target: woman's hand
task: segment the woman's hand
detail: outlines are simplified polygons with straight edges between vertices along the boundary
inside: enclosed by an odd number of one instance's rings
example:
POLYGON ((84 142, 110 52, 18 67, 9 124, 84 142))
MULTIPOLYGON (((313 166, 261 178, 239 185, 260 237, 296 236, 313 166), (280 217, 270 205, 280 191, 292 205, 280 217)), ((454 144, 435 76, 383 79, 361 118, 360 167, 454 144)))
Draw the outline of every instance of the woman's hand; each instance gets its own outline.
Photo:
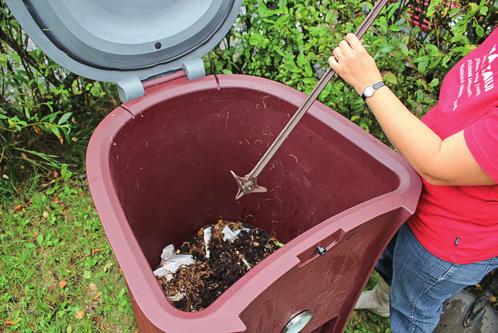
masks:
POLYGON ((373 58, 368 53, 358 38, 354 34, 350 33, 346 35, 345 39, 339 43, 339 47, 334 49, 333 54, 329 59, 329 64, 334 71, 344 80, 349 84, 361 95, 366 87, 382 80, 382 77, 373 58))

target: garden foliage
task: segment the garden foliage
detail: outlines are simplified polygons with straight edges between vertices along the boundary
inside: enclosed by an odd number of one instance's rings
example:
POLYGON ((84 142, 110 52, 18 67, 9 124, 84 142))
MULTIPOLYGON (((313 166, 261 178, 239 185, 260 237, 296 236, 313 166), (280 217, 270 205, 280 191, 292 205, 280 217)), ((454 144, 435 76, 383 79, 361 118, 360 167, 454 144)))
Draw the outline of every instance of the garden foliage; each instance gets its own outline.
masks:
MULTIPOLYGON (((0 144, 0 175, 11 175, 21 168, 53 168, 70 157, 67 151, 76 145, 81 152, 94 126, 117 102, 113 88, 109 85, 82 78, 70 73, 56 65, 31 43, 5 5, 4 1, 0 0, 0 144)), ((371 1, 349 0, 338 1, 326 0, 246 0, 235 26, 217 48, 204 58, 209 73, 240 73, 264 77, 284 83, 305 92, 311 91, 320 75, 326 69, 328 56, 344 35, 358 27, 372 3, 371 1)), ((364 43, 377 61, 386 82, 416 115, 421 115, 435 102, 439 86, 446 71, 460 58, 482 41, 496 23, 497 3, 493 0, 483 0, 479 2, 432 0, 427 12, 432 25, 427 33, 407 24, 406 5, 412 1, 397 1, 390 4, 364 38, 364 43)), ((380 129, 360 98, 338 78, 323 91, 320 100, 372 133, 382 138, 380 129)))
POLYGON ((81 159, 85 143, 94 127, 103 114, 98 112, 113 103, 114 99, 109 92, 108 85, 82 78, 65 70, 47 58, 43 52, 30 41, 8 9, 4 1, 0 0, 0 175, 5 180, 19 173, 20 169, 36 168, 44 170, 59 169, 63 161, 77 160, 76 155, 81 159), (81 147, 79 152, 74 152, 75 146, 81 147), (62 155, 67 154, 65 159, 53 154, 62 155))

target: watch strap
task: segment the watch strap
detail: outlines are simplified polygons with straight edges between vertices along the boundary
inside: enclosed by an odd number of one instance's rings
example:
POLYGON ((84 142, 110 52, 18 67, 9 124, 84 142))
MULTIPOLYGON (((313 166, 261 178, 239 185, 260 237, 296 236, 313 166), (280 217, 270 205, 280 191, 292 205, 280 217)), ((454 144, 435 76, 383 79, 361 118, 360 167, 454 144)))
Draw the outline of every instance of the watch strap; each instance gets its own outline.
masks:
POLYGON ((385 84, 383 81, 380 81, 376 83, 371 86, 375 89, 373 90, 377 90, 386 85, 385 84))

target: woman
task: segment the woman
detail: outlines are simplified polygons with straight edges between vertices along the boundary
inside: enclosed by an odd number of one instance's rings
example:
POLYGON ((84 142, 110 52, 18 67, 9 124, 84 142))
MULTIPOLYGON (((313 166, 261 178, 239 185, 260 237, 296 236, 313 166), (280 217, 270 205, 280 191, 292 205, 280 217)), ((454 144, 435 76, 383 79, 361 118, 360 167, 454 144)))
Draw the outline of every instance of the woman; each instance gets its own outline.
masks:
POLYGON ((356 308, 370 308, 382 315, 389 315, 388 283, 391 287, 390 296, 391 327, 393 332, 432 332, 438 323, 444 301, 467 286, 477 283, 488 273, 498 267, 498 31, 496 27, 491 34, 480 46, 465 57, 448 72, 442 84, 438 102, 421 120, 414 116, 382 81, 381 75, 373 59, 367 52, 355 35, 349 33, 334 51, 329 63, 332 68, 363 97, 391 142, 421 176, 423 183, 423 190, 416 213, 400 230, 395 240, 389 245, 376 268, 386 281, 381 281, 373 292, 363 294, 356 308))

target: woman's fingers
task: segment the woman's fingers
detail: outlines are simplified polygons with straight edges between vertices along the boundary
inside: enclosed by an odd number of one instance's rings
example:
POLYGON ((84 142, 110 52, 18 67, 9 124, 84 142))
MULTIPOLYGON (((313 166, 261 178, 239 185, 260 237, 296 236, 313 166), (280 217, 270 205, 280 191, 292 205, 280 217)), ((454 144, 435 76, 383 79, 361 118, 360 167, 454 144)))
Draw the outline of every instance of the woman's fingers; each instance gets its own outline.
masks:
POLYGON ((364 48, 361 41, 357 38, 357 36, 351 33, 348 33, 345 37, 345 39, 353 50, 361 50, 364 48))
POLYGON ((333 50, 333 54, 337 62, 340 62, 344 56, 348 57, 352 56, 356 52, 364 50, 361 42, 354 34, 350 33, 345 36, 345 40, 342 40, 337 47, 333 50))
POLYGON ((329 64, 332 69, 337 73, 338 73, 339 65, 339 64, 334 56, 330 56, 328 62, 329 60, 329 64))
POLYGON ((333 50, 333 54, 335 58, 335 60, 340 61, 340 59, 344 56, 342 52, 339 47, 337 47, 333 50))
POLYGON ((365 87, 381 80, 382 78, 376 64, 374 59, 370 56, 361 43, 361 42, 354 34, 348 34, 343 41, 340 42, 338 47, 333 50, 333 57, 329 58, 329 65, 336 73, 356 90, 360 95, 365 88, 365 87))
POLYGON ((339 48, 343 55, 348 56, 350 56, 353 52, 352 48, 351 47, 348 43, 347 41, 343 40, 339 43, 339 48))

